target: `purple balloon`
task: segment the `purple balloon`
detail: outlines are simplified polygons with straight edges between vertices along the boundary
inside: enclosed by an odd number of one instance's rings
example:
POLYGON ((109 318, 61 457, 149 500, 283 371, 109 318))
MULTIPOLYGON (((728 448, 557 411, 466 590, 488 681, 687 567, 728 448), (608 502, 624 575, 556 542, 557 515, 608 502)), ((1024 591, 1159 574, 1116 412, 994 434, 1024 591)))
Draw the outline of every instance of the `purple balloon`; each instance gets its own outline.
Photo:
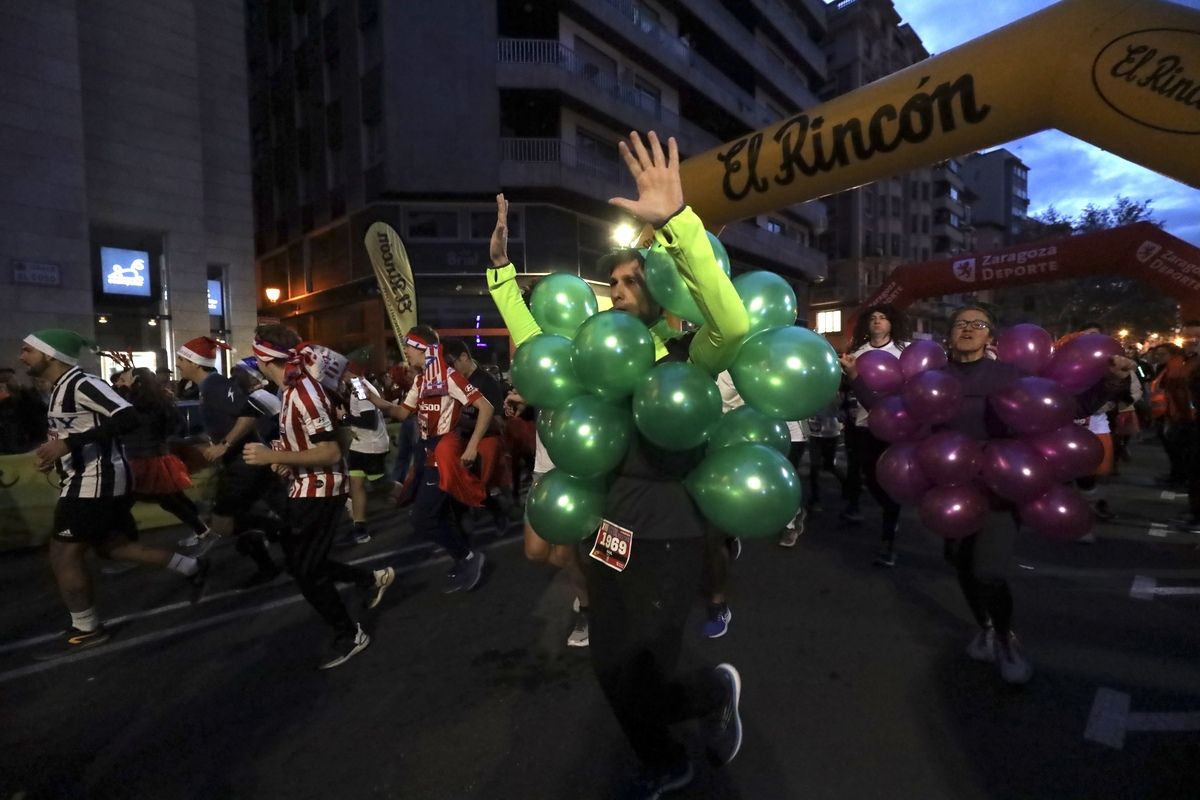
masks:
POLYGON ((1050 466, 1037 450, 1023 442, 1011 439, 997 439, 989 442, 984 450, 982 469, 982 481, 995 494, 1005 499, 1020 503, 1031 501, 1044 494, 1055 481, 1050 466))
POLYGON ((1016 325, 1004 331, 997 342, 997 354, 1000 361, 1014 364, 1030 374, 1039 374, 1049 363, 1053 355, 1053 339, 1049 333, 1039 326, 1027 323, 1016 325))
POLYGON ((989 403, 1002 422, 1019 435, 1036 434, 1054 430, 1072 421, 1076 412, 1076 406, 1073 396, 1062 384, 1048 378, 1028 376, 1020 378, 990 396, 989 403))
POLYGON ((989 509, 989 503, 985 495, 972 485, 935 487, 928 490, 922 498, 919 509, 919 515, 924 526, 934 533, 947 539, 959 539, 978 532, 983 528, 989 509))
POLYGON ((1094 333, 1081 336, 1069 342, 1057 351, 1042 373, 1046 377, 1059 382, 1074 394, 1087 390, 1103 379, 1108 370, 1110 357, 1124 354, 1120 344, 1112 338, 1098 333, 1094 333))
POLYGON ((977 476, 981 467, 983 454, 981 446, 971 437, 956 431, 940 431, 921 442, 916 449, 916 457, 923 473, 933 484, 941 486, 954 486, 968 484, 977 476))
POLYGON ((907 504, 917 503, 931 484, 918 462, 916 451, 918 446, 908 442, 898 442, 888 447, 879 458, 876 468, 876 473, 879 484, 896 503, 907 504))
POLYGON ((901 370, 906 379, 911 379, 916 375, 927 370, 941 370, 947 365, 947 356, 945 350, 939 345, 931 340, 915 340, 903 350, 899 360, 901 370))
POLYGON ((1098 438, 1082 425, 1070 423, 1054 430, 1023 439, 1047 461, 1055 481, 1068 481, 1094 474, 1105 456, 1103 446, 1098 438))
POLYGON ((1066 485, 1056 484, 1038 498, 1019 506, 1018 511, 1021 522, 1041 534, 1054 539, 1073 540, 1080 538, 1091 529, 1093 522, 1092 510, 1081 494, 1074 488, 1066 485))
POLYGON ((925 429, 906 408, 899 396, 889 395, 882 398, 871 407, 868 419, 868 428, 875 438, 889 442, 911 441, 920 438, 925 429))
POLYGON ((898 359, 890 353, 884 350, 874 350, 864 353, 855 360, 861 382, 870 390, 878 395, 892 394, 900 390, 904 382, 904 376, 900 368, 898 359))
POLYGON ((958 378, 945 370, 933 369, 918 373, 906 382, 901 394, 905 406, 916 419, 924 423, 934 425, 947 422, 955 417, 959 410, 962 402, 962 386, 958 378))

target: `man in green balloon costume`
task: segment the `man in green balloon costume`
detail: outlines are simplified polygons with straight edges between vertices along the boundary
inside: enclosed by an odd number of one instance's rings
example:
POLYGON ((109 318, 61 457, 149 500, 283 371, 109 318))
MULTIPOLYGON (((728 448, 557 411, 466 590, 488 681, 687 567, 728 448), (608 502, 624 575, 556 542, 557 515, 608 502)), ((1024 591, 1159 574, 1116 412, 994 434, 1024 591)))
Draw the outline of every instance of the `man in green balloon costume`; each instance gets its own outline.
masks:
MULTIPOLYGON (((724 766, 737 755, 743 734, 738 710, 741 688, 740 674, 729 664, 684 673, 677 669, 686 619, 700 586, 709 526, 684 485, 684 478, 704 459, 704 446, 670 450, 657 446, 635 431, 606 491, 600 530, 579 545, 591 604, 591 654, 598 681, 643 767, 629 796, 652 798, 687 785, 694 776, 685 748, 670 733, 667 726, 691 718, 701 718, 710 760, 724 766)), ((653 227, 657 244, 671 257, 705 320, 695 335, 672 330, 647 290, 642 255, 636 250, 617 251, 599 262, 609 270, 613 309, 636 316, 651 330, 655 362, 690 362, 712 377, 730 366, 748 329, 747 313, 736 290, 715 259, 700 219, 684 202, 676 141, 669 138, 666 154, 653 131, 645 144, 636 132, 618 148, 637 184, 638 199, 616 198, 609 201, 653 227)), ((506 250, 506 201, 499 195, 497 228, 492 240, 492 268, 487 275, 491 293, 517 346, 543 332, 523 301, 506 250)))

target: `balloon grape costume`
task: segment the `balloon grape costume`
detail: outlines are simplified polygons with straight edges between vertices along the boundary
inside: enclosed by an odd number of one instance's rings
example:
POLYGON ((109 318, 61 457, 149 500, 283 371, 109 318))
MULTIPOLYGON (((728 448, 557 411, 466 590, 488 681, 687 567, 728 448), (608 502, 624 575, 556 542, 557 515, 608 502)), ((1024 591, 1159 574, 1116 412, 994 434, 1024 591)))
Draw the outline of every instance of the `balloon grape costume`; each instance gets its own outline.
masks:
POLYGON ((1093 519, 1089 505, 1069 481, 1092 474, 1104 456, 1101 443, 1086 427, 1076 424, 1076 396, 1093 388, 1105 378, 1110 357, 1121 352, 1118 342, 1099 333, 1079 336, 1054 352, 1051 335, 1036 325, 1020 324, 1005 331, 996 345, 999 359, 1032 374, 1019 378, 987 398, 988 409, 1013 436, 980 442, 955 430, 929 432, 931 427, 955 418, 963 398, 956 376, 944 371, 948 359, 940 346, 930 341, 916 341, 897 359, 882 353, 867 353, 858 360, 860 383, 874 395, 869 423, 873 434, 892 443, 879 461, 879 482, 895 501, 918 506, 923 525, 944 538, 959 538, 977 531, 996 498, 1014 506, 1022 523, 1047 537, 1073 540, 1089 532, 1093 519))
MULTIPOLYGON (((608 475, 621 464, 633 437, 638 436, 667 451, 685 451, 707 445, 704 458, 683 483, 707 520, 719 529, 747 537, 776 535, 801 506, 800 482, 786 456, 791 441, 784 420, 804 419, 830 403, 842 377, 834 349, 818 334, 796 326, 797 300, 789 284, 776 274, 760 271, 742 275, 732 282, 748 315, 749 329, 728 369, 748 406, 723 417, 715 377, 695 364, 672 361, 656 364, 654 339, 645 323, 618 309, 597 313, 593 290, 577 276, 557 272, 541 281, 533 291, 529 308, 542 332, 520 345, 511 368, 515 388, 544 414, 538 429, 556 468, 542 477, 529 495, 529 521, 540 536, 554 543, 570 544, 594 534, 600 523, 608 475)), ((670 255, 658 243, 642 253, 647 290, 666 311, 696 324, 705 319, 670 255)), ((718 265, 729 276, 729 258, 720 242, 710 233, 708 238, 718 265)), ((654 326, 662 339, 675 335, 663 323, 654 326)))

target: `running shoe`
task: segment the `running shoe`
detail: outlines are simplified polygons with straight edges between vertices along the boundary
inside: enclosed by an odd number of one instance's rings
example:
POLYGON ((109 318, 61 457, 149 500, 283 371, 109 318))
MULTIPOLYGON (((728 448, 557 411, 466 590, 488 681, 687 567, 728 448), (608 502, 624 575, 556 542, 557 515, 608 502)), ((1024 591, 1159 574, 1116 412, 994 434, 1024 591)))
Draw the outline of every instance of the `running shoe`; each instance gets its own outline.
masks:
POLYGON ((670 768, 650 769, 644 768, 622 796, 627 800, 658 800, 666 794, 682 789, 691 783, 694 777, 693 767, 689 761, 685 761, 681 764, 670 768))
POLYGON ((443 591, 448 594, 462 591, 469 592, 475 589, 482 579, 486 559, 483 551, 474 551, 472 557, 455 563, 451 571, 447 573, 448 582, 443 591))
POLYGON ((196 558, 200 558, 206 555, 217 543, 221 537, 214 532, 210 531, 205 534, 198 537, 197 543, 192 551, 188 554, 196 558))
POLYGON ((354 539, 354 543, 358 545, 369 543, 373 537, 371 535, 367 530, 365 526, 355 526, 352 531, 352 535, 354 539))
POLYGON ((198 533, 194 532, 187 537, 178 541, 178 546, 185 548, 192 548, 198 545, 202 539, 211 533, 211 529, 207 525, 204 530, 198 533))
POLYGON ((1031 664, 1024 656, 1015 633, 1010 632, 1007 638, 998 638, 996 652, 999 669, 1002 679, 1009 684, 1020 685, 1027 683, 1032 677, 1033 669, 1031 664))
POLYGON ((104 626, 100 625, 93 631, 85 632, 74 627, 64 631, 54 643, 42 651, 36 652, 32 656, 35 660, 42 661, 53 660, 103 644, 108 641, 110 637, 104 626))
POLYGON ((702 632, 705 637, 712 639, 719 638, 725 635, 728 631, 732 616, 731 610, 726 603, 709 605, 708 616, 702 627, 702 632))
POLYGON ((721 706, 702 722, 706 743, 706 750, 710 761, 714 766, 722 767, 732 762, 739 752, 742 743, 743 733, 739 710, 740 698, 742 686, 739 672, 731 664, 723 663, 715 668, 716 677, 721 683, 725 698, 721 706))
POLYGON ((317 668, 323 670, 336 667, 344 663, 367 647, 371 643, 371 638, 362 628, 360 624, 356 624, 354 634, 342 634, 335 638, 329 649, 326 659, 317 668))
POLYGON ((383 569, 374 571, 374 583, 366 589, 363 601, 364 608, 373 609, 379 605, 386 591, 395 582, 395 571, 391 566, 383 569))
POLYGON ((855 524, 861 523, 864 519, 862 514, 857 507, 846 507, 838 517, 844 522, 855 524))
POLYGON ((589 627, 587 617, 582 613, 577 613, 575 623, 573 629, 567 640, 567 647, 588 647, 590 642, 589 635, 589 627))
POLYGON ((795 528, 785 528, 778 541, 779 546, 787 548, 792 548, 797 544, 799 533, 795 528))
POLYGON ((190 585, 190 602, 194 604, 200 601, 205 590, 211 565, 208 559, 203 557, 197 557, 197 572, 186 578, 190 585))
POLYGON ((743 547, 740 538, 736 537, 728 537, 725 541, 726 547, 729 552, 730 561, 737 561, 740 557, 743 551, 743 547))
POLYGON ((996 659, 996 645, 994 629, 990 626, 979 631, 973 638, 966 648, 966 652, 969 658, 986 663, 994 663, 996 659))
POLYGON ((896 555, 894 547, 890 545, 882 545, 876 557, 873 561, 873 565, 889 568, 894 567, 896 563, 896 555))

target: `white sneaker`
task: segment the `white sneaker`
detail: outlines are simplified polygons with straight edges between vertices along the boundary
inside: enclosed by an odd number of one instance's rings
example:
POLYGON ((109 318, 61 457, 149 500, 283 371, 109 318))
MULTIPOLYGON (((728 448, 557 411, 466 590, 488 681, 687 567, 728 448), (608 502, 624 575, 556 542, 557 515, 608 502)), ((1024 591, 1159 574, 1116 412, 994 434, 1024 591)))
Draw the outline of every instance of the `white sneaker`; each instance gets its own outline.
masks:
POLYGON ((1032 666, 1022 654, 1016 635, 1010 632, 1007 641, 997 641, 996 654, 1002 679, 1009 684, 1019 685, 1027 683, 1031 679, 1033 672, 1032 666))
POLYGON ((568 647, 588 647, 590 642, 589 637, 589 630, 587 618, 581 613, 577 615, 574 628, 568 638, 567 643, 568 647))
POLYGON ((178 541, 178 546, 185 548, 191 548, 197 546, 200 542, 202 538, 208 536, 211 532, 211 528, 206 527, 205 530, 199 533, 194 533, 187 537, 178 541))
POLYGON ((995 632, 991 626, 979 631, 967 646, 966 651, 968 657, 974 660, 986 663, 994 663, 997 657, 996 652, 995 632))
POLYGON ((1094 544, 1097 542, 1097 538, 1093 532, 1089 532, 1084 535, 1075 540, 1079 543, 1086 544, 1094 544))
POLYGON ((375 570, 373 573, 375 580, 374 584, 365 591, 363 604, 366 609, 372 609, 378 606, 387 590, 395 581, 395 571, 391 566, 380 570, 375 570))
POLYGON ((367 647, 371 641, 370 636, 362 629, 361 625, 356 625, 355 633, 351 636, 340 636, 336 638, 330 647, 326 658, 317 668, 322 670, 334 668, 344 663, 367 647))

